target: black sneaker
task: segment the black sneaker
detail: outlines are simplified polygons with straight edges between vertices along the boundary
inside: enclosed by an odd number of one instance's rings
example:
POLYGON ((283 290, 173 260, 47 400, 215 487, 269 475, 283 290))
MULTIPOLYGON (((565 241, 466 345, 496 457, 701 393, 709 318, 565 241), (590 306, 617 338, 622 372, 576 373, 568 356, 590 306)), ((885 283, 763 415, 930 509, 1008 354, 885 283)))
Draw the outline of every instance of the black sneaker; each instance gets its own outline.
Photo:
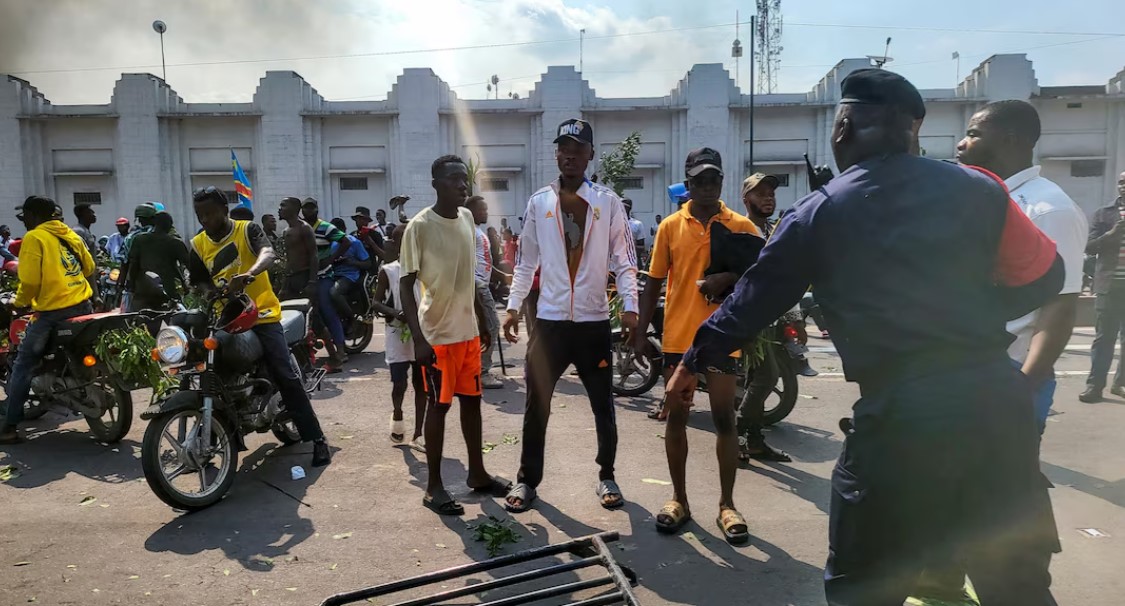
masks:
POLYGON ((1087 387, 1086 390, 1079 395, 1079 400, 1084 403, 1094 403, 1101 402, 1103 398, 1102 395, 1102 390, 1094 387, 1087 387))
POLYGON ((314 467, 321 467, 326 466, 331 463, 332 456, 329 446, 325 440, 319 440, 314 442, 313 451, 313 456, 311 465, 314 467))

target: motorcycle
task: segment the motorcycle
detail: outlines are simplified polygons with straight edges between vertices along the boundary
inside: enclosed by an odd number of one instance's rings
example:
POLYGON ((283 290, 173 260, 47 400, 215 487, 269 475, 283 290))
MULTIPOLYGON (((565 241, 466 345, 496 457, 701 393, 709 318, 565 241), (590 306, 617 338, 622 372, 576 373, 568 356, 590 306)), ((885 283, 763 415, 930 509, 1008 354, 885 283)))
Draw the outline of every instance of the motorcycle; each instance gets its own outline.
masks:
MULTIPOLYGON (((130 391, 137 387, 124 384, 110 367, 107 360, 100 359, 94 351, 100 333, 129 326, 138 319, 138 314, 126 314, 115 311, 78 316, 62 323, 50 338, 45 354, 33 373, 31 392, 25 407, 25 418, 31 420, 41 417, 53 406, 63 407, 84 416, 91 431, 99 441, 110 443, 118 442, 129 432, 133 419, 133 406, 130 391)), ((21 342, 30 323, 36 320, 34 314, 15 317, 12 308, 12 296, 0 298, 0 314, 9 327, 7 338, 0 345, 3 362, 2 379, 6 387, 21 342)))
MULTIPOLYGON (((284 446, 300 442, 300 436, 291 418, 281 406, 281 398, 265 366, 261 341, 250 329, 257 320, 257 309, 245 294, 230 298, 222 287, 207 299, 205 309, 173 313, 158 333, 154 353, 167 373, 180 380, 179 390, 152 405, 139 416, 148 422, 141 449, 141 462, 145 478, 154 494, 171 507, 188 511, 200 510, 219 502, 230 490, 237 474, 239 452, 246 450, 245 435, 270 431, 284 446)), ((290 358, 309 393, 318 388, 326 371, 312 367, 315 345, 309 329, 309 300, 300 299, 282 302, 281 322, 290 351, 290 358)))
MULTIPOLYGON (((767 329, 774 363, 770 368, 773 388, 766 400, 764 422, 767 426, 776 424, 788 416, 795 407, 798 395, 798 384, 797 375, 805 373, 807 348, 800 340, 800 332, 794 322, 779 321, 767 329)), ((650 351, 657 352, 651 357, 640 355, 625 339, 620 328, 614 328, 612 334, 614 375, 612 389, 615 395, 627 397, 637 397, 651 390, 662 379, 662 356, 660 355, 664 316, 664 297, 662 296, 655 312, 647 337, 652 346, 650 351)), ((743 351, 736 391, 736 399, 741 403, 746 396, 753 377, 748 349, 743 351)), ((698 388, 699 392, 706 392, 706 375, 701 373, 698 388)))
POLYGON ((353 287, 349 293, 348 301, 353 313, 352 318, 342 318, 345 323, 345 350, 350 355, 362 353, 370 343, 373 337, 375 315, 373 303, 373 299, 377 278, 377 273, 363 272, 360 282, 353 287))

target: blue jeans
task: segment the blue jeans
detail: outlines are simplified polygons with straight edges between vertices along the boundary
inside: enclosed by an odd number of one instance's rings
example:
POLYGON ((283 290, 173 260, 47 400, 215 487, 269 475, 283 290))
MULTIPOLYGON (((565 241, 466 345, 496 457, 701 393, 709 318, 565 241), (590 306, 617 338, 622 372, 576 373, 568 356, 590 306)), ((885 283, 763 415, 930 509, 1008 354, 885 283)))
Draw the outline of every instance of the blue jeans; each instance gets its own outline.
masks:
MULTIPOLYGON (((1045 432, 1045 424, 1050 412, 1057 383, 1053 371, 1050 377, 1037 386, 1033 386, 1032 395, 1036 421, 1040 436, 1045 432)), ((1013 358, 1012 363, 1018 369, 1022 369, 1022 364, 1013 358)))
POLYGON ((8 426, 15 427, 23 420, 25 403, 29 397, 34 370, 46 352, 50 339, 58 325, 70 318, 91 313, 91 307, 88 301, 77 305, 57 310, 39 312, 36 319, 29 324, 20 343, 7 388, 8 396, 6 422, 8 426))
POLYGON ((318 283, 318 303, 317 308, 330 334, 332 341, 339 347, 343 347, 345 339, 342 321, 332 297, 332 289, 336 282, 332 278, 322 277, 318 283))

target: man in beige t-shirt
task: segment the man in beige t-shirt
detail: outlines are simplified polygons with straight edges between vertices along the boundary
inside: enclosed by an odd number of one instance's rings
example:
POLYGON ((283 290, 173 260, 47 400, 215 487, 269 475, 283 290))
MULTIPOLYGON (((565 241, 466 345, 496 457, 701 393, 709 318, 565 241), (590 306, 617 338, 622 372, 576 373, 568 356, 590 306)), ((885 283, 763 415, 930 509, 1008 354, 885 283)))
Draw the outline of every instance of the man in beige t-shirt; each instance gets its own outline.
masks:
POLYGON ((445 418, 455 394, 461 406, 462 429, 469 456, 467 485, 474 491, 504 496, 510 484, 486 473, 483 460, 481 408, 481 347, 492 337, 481 320, 485 317, 475 289, 475 226, 471 212, 463 207, 468 191, 468 172, 465 164, 458 156, 442 156, 433 163, 431 171, 438 202, 420 213, 407 224, 400 252, 402 271, 400 286, 403 307, 415 346, 416 360, 423 365, 428 401, 424 431, 428 472, 428 483, 423 505, 441 515, 461 515, 465 511, 444 488, 440 471, 444 440, 445 418), (414 295, 414 286, 420 280, 424 293, 420 306, 414 295))

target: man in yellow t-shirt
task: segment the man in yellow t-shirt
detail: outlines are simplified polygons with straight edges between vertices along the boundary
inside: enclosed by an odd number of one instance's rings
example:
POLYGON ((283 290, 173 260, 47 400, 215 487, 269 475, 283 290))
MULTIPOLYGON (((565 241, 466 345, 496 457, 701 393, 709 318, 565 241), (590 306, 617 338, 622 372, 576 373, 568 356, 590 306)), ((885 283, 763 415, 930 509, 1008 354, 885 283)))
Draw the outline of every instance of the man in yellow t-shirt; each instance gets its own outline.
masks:
POLYGON ((230 220, 227 198, 221 190, 211 186, 193 191, 194 210, 203 230, 192 239, 189 266, 191 284, 203 290, 213 289, 222 280, 232 294, 245 291, 258 307, 259 319, 253 330, 262 344, 266 365, 280 393, 283 407, 291 414, 302 440, 313 442, 312 467, 327 466, 331 461, 331 452, 297 371, 292 362, 282 326, 280 303, 275 294, 266 271, 274 261, 274 252, 261 226, 249 221, 230 220))
MULTIPOLYGON (((719 223, 734 233, 761 234, 752 221, 728 208, 720 198, 723 176, 720 153, 710 147, 691 151, 686 162, 686 185, 691 199, 659 225, 654 240, 648 281, 640 302, 640 323, 633 335, 634 346, 641 352, 648 348, 646 333, 657 303, 663 283, 667 280, 663 342, 664 376, 666 382, 692 344, 696 331, 718 306, 717 301, 740 277, 732 272, 703 276, 711 263, 711 228, 719 223)), ((723 364, 707 369, 707 386, 716 431, 721 492, 718 523, 730 543, 745 543, 749 537, 747 524, 733 503, 733 490, 738 462, 738 442, 735 420, 738 357, 730 357, 723 364)), ((686 462, 688 451, 686 430, 688 411, 685 406, 669 408, 665 441, 674 495, 657 516, 657 529, 662 532, 675 532, 691 518, 686 489, 686 462)))
POLYGON ((46 352, 49 340, 57 326, 68 319, 92 312, 90 300, 95 295, 91 278, 97 268, 81 237, 60 221, 61 215, 55 202, 49 198, 31 195, 16 212, 28 231, 22 241, 19 258, 20 285, 12 306, 18 310, 29 307, 37 312, 35 320, 29 324, 21 342, 7 387, 8 398, 6 420, 0 431, 0 444, 12 444, 20 441, 17 428, 24 415, 24 406, 30 394, 33 371, 46 352))
POLYGON ((502 496, 508 489, 507 483, 493 478, 485 469, 482 452, 481 383, 481 345, 488 346, 491 335, 484 323, 475 281, 475 225, 471 211, 463 207, 468 193, 468 168, 460 157, 448 155, 436 159, 431 167, 432 183, 437 195, 436 203, 420 212, 407 224, 400 251, 402 308, 412 335, 416 360, 423 368, 428 400, 424 429, 428 479, 422 505, 441 515, 462 515, 465 509, 444 488, 441 472, 446 417, 455 395, 459 400, 462 431, 468 452, 468 485, 473 491, 502 496), (415 296, 415 283, 421 283, 423 295, 420 303, 415 296))

